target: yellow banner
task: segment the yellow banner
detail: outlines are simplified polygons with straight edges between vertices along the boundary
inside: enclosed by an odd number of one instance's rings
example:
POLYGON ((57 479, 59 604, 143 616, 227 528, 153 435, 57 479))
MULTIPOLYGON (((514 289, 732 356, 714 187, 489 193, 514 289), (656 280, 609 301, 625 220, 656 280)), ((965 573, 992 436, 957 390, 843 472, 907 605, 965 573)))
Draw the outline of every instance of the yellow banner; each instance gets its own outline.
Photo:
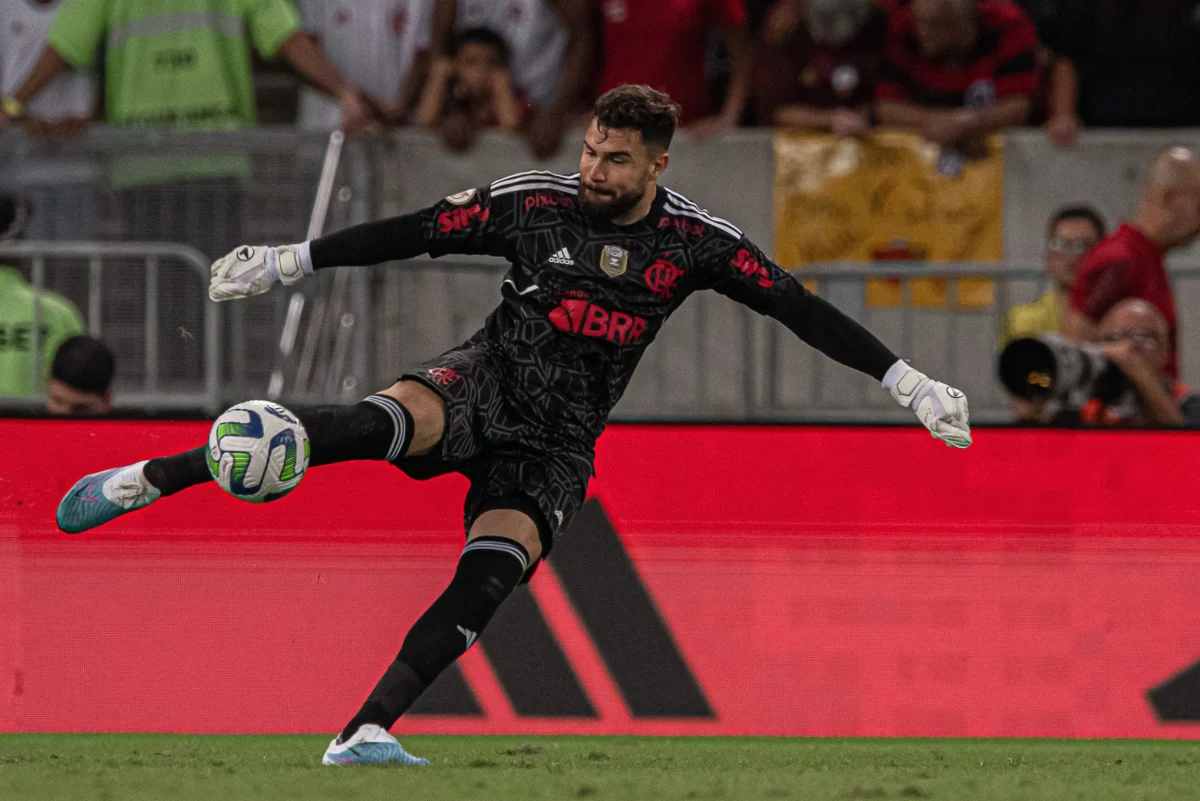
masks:
MULTIPOLYGON (((1003 137, 991 137, 985 157, 966 161, 912 134, 881 131, 861 140, 780 131, 775 138, 775 252, 780 265, 793 269, 816 262, 851 261, 879 263, 881 277, 887 275, 886 262, 910 260, 998 262, 1002 260, 1003 184, 1003 137)), ((992 304, 992 282, 981 279, 960 279, 955 288, 953 302, 963 308, 986 308, 992 304)), ((945 280, 924 279, 912 282, 912 304, 917 306, 942 307, 948 300, 945 280)), ((871 306, 899 306, 902 301, 902 286, 899 280, 883 278, 868 283, 867 300, 871 306)))

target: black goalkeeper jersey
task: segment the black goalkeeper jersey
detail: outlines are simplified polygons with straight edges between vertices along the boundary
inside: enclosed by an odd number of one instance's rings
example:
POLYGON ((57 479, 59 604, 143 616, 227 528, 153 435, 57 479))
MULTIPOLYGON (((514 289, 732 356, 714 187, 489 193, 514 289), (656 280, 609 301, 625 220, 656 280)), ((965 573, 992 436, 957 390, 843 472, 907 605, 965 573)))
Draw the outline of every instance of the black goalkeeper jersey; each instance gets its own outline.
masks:
POLYGON ((502 283, 502 301, 475 338, 489 340, 518 365, 510 390, 517 396, 535 397, 578 392, 579 383, 559 379, 564 375, 588 374, 588 397, 562 396, 553 405, 595 437, 625 389, 641 357, 669 316, 694 292, 710 288, 775 319, 835 359, 880 378, 897 358, 864 329, 813 295, 744 236, 735 225, 711 215, 681 195, 659 186, 649 214, 642 221, 623 226, 579 212, 576 201, 578 177, 533 170, 450 196, 421 212, 352 228, 311 243, 313 267, 377 263, 418 255, 484 254, 504 258, 512 265, 502 283))

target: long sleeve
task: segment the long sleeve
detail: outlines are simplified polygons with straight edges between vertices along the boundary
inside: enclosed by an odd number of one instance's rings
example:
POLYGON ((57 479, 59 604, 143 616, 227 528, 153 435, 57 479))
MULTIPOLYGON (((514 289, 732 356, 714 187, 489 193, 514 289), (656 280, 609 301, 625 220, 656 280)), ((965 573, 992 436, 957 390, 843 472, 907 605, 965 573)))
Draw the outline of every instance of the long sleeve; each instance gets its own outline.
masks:
POLYGON ((312 241, 309 247, 313 269, 339 266, 365 266, 427 254, 436 257, 449 254, 498 256, 511 259, 515 246, 515 213, 508 194, 493 200, 490 187, 483 187, 452 195, 418 212, 357 225, 312 241))
POLYGON ((737 244, 707 267, 710 288, 782 323, 800 339, 836 361, 880 380, 899 359, 892 351, 865 328, 826 301, 814 295, 743 236, 737 244))

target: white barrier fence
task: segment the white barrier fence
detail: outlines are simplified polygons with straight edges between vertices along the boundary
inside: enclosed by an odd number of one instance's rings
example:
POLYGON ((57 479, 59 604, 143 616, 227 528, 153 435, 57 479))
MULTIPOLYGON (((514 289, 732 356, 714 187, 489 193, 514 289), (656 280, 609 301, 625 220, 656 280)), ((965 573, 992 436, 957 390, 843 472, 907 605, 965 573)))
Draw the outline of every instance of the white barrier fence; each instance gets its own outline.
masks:
POLYGON ((113 388, 120 407, 154 410, 202 409, 209 412, 219 412, 222 394, 220 313, 217 304, 204 300, 199 324, 189 323, 170 306, 170 297, 159 290, 163 275, 171 275, 200 293, 208 284, 209 260, 194 248, 163 243, 32 242, 0 244, 0 259, 27 265, 35 297, 31 330, 31 396, 5 405, 39 404, 44 393, 41 329, 41 298, 48 286, 48 273, 53 272, 61 281, 73 279, 84 284, 82 309, 87 333, 108 343, 117 356, 118 378, 113 388), (137 284, 141 308, 105 302, 105 285, 116 282, 137 284))

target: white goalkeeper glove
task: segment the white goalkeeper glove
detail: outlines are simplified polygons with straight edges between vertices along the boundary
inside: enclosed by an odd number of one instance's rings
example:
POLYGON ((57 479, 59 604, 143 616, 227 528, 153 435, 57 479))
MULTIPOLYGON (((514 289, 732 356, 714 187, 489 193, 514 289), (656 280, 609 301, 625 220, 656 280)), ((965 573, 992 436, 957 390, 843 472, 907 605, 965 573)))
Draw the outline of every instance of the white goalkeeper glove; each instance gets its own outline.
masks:
POLYGON ((265 293, 277 282, 290 285, 313 272, 308 252, 308 242, 297 245, 287 245, 275 247, 257 246, 241 246, 212 264, 209 291, 210 298, 216 302, 249 297, 265 293))
POLYGON ((927 377, 901 360, 891 367, 881 383, 902 406, 912 409, 918 418, 934 437, 953 447, 966 448, 972 443, 968 415, 968 405, 966 397, 961 391, 927 377))

